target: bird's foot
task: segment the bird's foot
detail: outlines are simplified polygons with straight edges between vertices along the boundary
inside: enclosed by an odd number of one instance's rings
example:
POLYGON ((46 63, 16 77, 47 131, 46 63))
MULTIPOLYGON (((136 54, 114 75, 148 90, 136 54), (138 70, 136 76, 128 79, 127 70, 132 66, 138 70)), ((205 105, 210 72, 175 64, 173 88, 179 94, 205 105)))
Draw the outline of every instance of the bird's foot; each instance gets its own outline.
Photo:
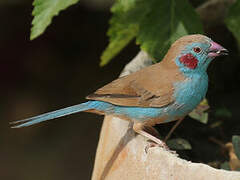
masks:
POLYGON ((148 140, 149 144, 145 147, 145 152, 148 153, 149 149, 155 147, 160 147, 169 152, 172 154, 176 154, 175 155, 177 154, 176 151, 174 151, 170 150, 168 146, 167 146, 165 142, 161 141, 161 143, 160 144, 155 142, 151 140, 148 140))

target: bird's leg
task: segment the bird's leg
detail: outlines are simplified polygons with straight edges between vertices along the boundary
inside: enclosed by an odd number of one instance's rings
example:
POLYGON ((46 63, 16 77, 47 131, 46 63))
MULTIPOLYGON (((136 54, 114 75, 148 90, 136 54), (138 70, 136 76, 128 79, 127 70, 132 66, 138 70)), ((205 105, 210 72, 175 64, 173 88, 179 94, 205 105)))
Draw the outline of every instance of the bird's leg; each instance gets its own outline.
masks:
POLYGON ((174 131, 182 121, 184 118, 185 117, 181 118, 180 118, 171 129, 165 138, 164 141, 165 142, 168 140, 174 131))
POLYGON ((134 123, 133 128, 134 131, 139 134, 149 139, 157 144, 161 147, 166 148, 164 149, 168 149, 168 148, 165 143, 156 137, 155 137, 149 133, 144 130, 144 125, 141 123, 134 123))
POLYGON ((145 132, 146 132, 152 135, 157 138, 160 138, 160 134, 159 133, 154 127, 148 126, 144 126, 144 128, 143 128, 145 132))

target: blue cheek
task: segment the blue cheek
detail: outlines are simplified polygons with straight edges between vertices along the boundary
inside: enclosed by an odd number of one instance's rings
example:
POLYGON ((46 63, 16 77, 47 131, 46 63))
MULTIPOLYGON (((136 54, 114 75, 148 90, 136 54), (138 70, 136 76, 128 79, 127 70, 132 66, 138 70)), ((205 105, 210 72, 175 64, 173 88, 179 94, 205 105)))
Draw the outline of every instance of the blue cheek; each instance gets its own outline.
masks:
POLYGON ((177 59, 176 57, 176 63, 178 67, 179 67, 181 72, 185 72, 200 71, 206 71, 206 70, 208 66, 211 61, 211 60, 208 56, 206 52, 210 46, 210 44, 208 43, 193 43, 189 45, 182 51, 181 55, 188 54, 190 53, 195 56, 198 60, 199 61, 198 64, 197 68, 193 70, 188 68, 181 63, 179 61, 180 55, 177 59), (203 50, 199 53, 194 52, 194 47, 199 47, 203 50))

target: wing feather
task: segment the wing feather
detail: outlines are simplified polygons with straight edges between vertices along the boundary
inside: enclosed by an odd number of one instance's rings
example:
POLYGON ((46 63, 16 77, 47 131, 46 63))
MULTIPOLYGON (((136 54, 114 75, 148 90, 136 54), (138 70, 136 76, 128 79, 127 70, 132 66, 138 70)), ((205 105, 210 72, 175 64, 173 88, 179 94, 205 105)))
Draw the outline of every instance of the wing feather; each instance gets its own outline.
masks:
POLYGON ((165 106, 174 102, 175 100, 173 96, 174 92, 174 83, 184 79, 181 73, 175 68, 167 68, 160 63, 153 65, 148 67, 129 75, 119 78, 97 90, 97 91, 87 97, 87 99, 105 101, 117 105, 125 106, 146 107, 161 107, 165 106))

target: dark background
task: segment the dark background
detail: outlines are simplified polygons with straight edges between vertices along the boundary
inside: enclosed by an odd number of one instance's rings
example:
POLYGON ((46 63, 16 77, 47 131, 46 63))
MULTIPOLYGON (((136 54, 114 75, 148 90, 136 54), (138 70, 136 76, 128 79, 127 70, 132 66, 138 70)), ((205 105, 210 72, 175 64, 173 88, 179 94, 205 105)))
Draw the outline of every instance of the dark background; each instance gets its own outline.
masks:
MULTIPOLYGON (((0 80, 1 84, 0 119, 0 179, 9 180, 55 180, 65 180, 90 179, 99 135, 103 117, 94 114, 82 113, 47 122, 31 127, 19 129, 10 129, 8 122, 25 118, 72 105, 84 102, 84 97, 103 85, 117 78, 125 64, 135 56, 139 49, 132 43, 106 67, 101 68, 98 66, 101 53, 107 45, 108 41, 106 34, 109 19, 111 15, 108 8, 110 4, 92 6, 95 4, 80 3, 61 13, 43 35, 34 41, 29 41, 29 36, 32 18, 31 14, 32 8, 30 0, 21 1, 13 1, 0 4, 0 80)), ((233 134, 239 134, 239 126, 237 113, 239 108, 239 82, 240 76, 236 42, 224 26, 218 26, 207 30, 209 35, 232 51, 229 58, 221 58, 210 67, 210 89, 208 95, 212 107, 225 107, 229 108, 233 115, 224 128, 225 137, 221 138, 228 142, 233 134)), ((196 137, 205 136, 200 141, 207 142, 206 126, 191 119, 192 124, 186 127, 186 121, 179 127, 193 146, 199 144, 186 133, 190 126, 196 137)), ((212 153, 201 151, 195 152, 209 154, 215 158, 216 144, 212 153)))
POLYGON ((103 85, 117 78, 124 65, 137 53, 138 49, 132 45, 132 48, 127 49, 106 67, 100 69, 99 64, 100 55, 109 42, 106 36, 110 14, 109 9, 100 7, 96 8, 83 3, 71 7, 67 10, 62 12, 53 22, 44 35, 30 43, 29 38, 30 28, 32 18, 31 15, 32 8, 30 0, 24 3, 0 4, 0 50, 1 54, 0 67, 1 96, 0 107, 0 179, 5 180, 33 180, 65 180, 90 179, 94 161, 95 154, 103 117, 94 114, 82 113, 37 125, 32 127, 20 129, 10 129, 8 122, 25 118, 49 111, 84 102, 84 97, 103 85))

